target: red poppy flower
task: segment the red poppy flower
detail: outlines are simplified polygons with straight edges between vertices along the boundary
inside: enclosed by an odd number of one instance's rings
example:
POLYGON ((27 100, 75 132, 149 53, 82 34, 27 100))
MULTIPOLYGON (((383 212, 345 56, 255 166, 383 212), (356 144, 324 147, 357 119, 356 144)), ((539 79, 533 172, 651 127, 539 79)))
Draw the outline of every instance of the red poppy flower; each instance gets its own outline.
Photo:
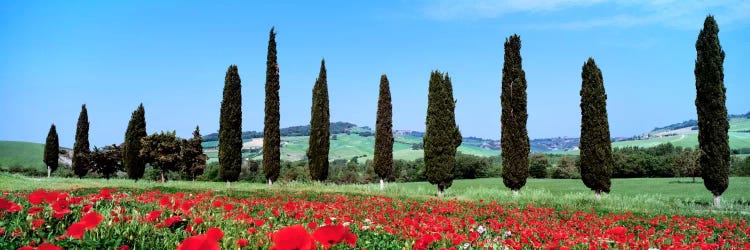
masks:
POLYGON ((118 248, 116 249, 119 250, 128 250, 130 249, 128 245, 125 245, 121 246, 118 248))
POLYGON ((256 228, 252 227, 250 228, 248 228, 247 232, 250 234, 254 234, 256 232, 256 228))
POLYGON ((209 239, 213 239, 217 240, 221 239, 224 235, 223 231, 221 229, 217 228, 213 227, 215 228, 209 228, 206 233, 206 235, 209 239))
POLYGON ((35 248, 31 246, 24 246, 17 249, 18 250, 35 250, 35 248))
POLYGON ((146 220, 149 222, 154 222, 160 218, 162 213, 162 211, 160 210, 156 210, 152 211, 146 216, 146 220))
POLYGON ((314 239, 322 244, 326 249, 333 245, 337 244, 343 241, 347 241, 352 246, 356 244, 356 235, 353 235, 348 228, 339 224, 337 225, 328 225, 321 227, 314 231, 312 235, 314 239))
POLYGON ((35 249, 40 250, 63 250, 63 248, 61 247, 59 247, 49 243, 42 243, 35 249))
POLYGON ((202 224, 203 220, 203 218, 201 217, 197 217, 199 218, 196 218, 192 221, 197 225, 198 225, 202 224))
POLYGON ((220 250, 220 247, 217 241, 213 241, 208 239, 205 235, 198 235, 196 236, 192 236, 186 239, 177 246, 176 250, 220 250))
POLYGON ((308 232, 300 225, 295 225, 293 226, 285 227, 272 234, 271 238, 274 245, 271 248, 271 250, 311 250, 316 248, 315 242, 308 232))
POLYGON ((205 235, 192 236, 186 239, 178 245, 177 250, 220 250, 220 247, 217 241, 222 238, 224 234, 220 229, 216 228, 210 228, 205 235))
POLYGON ((32 221, 32 230, 35 230, 42 225, 45 221, 42 219, 36 219, 32 221))
POLYGON ((317 223, 315 222, 309 222, 308 224, 308 228, 311 230, 315 230, 317 227, 317 223))
POLYGON ((183 219, 179 216, 173 216, 169 218, 168 218, 164 221, 167 227, 171 226, 173 223, 181 221, 183 219))
POLYGON ((76 239, 81 239, 83 236, 87 225, 84 223, 79 222, 74 224, 70 225, 63 236, 68 236, 72 237, 76 239))
POLYGON ((243 238, 244 239, 238 239, 236 243, 237 246, 241 248, 244 247, 245 247, 249 245, 249 241, 248 240, 243 238))
POLYGON ((96 212, 91 212, 85 215, 84 215, 80 221, 80 223, 82 223, 86 226, 85 229, 91 229, 95 228, 100 224, 103 219, 103 216, 96 212))

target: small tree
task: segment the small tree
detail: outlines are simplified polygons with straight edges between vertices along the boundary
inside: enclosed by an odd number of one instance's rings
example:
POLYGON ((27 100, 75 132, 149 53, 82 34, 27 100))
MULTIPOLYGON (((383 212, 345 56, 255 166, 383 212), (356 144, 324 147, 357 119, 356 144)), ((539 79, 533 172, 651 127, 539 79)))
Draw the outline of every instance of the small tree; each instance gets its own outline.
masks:
POLYGON ((701 153, 700 149, 694 149, 686 148, 679 153, 674 159, 673 164, 675 177, 692 177, 692 182, 695 183, 695 178, 700 176, 700 164, 699 162, 701 153))
POLYGON ((530 150, 530 145, 526 126, 528 114, 527 113, 527 97, 526 93, 527 83, 525 77, 525 73, 522 67, 522 60, 520 52, 521 46, 521 41, 519 35, 514 35, 506 39, 504 46, 504 62, 502 71, 501 114, 501 136, 502 162, 502 175, 504 185, 512 190, 516 194, 525 184, 529 174, 528 171, 529 164, 528 157, 530 150))
POLYGON ((557 163, 552 172, 552 178, 559 179, 572 179, 579 178, 579 172, 576 166, 576 160, 572 157, 567 155, 560 158, 557 163))
POLYGON ((598 199, 601 192, 610 192, 612 170, 614 161, 612 156, 611 143, 606 106, 606 101, 607 97, 604 87, 602 74, 600 70, 593 59, 590 57, 583 67, 582 74, 582 87, 580 92, 581 100, 580 106, 582 115, 580 145, 581 176, 583 181, 586 186, 595 192, 598 199))
POLYGON ((329 164, 328 157, 330 146, 330 124, 329 103, 327 83, 327 76, 324 59, 322 60, 319 75, 315 83, 313 90, 313 96, 311 110, 309 145, 307 153, 308 163, 311 179, 317 181, 322 181, 327 180, 329 164))
POLYGON ((232 181, 237 181, 241 170, 242 158, 242 135, 241 84, 241 80, 236 65, 230 65, 226 73, 223 94, 223 99, 221 105, 219 137, 219 152, 220 174, 223 180, 227 182, 228 187, 232 181))
POLYGON ((100 148, 94 147, 94 150, 91 154, 90 158, 93 168, 93 170, 103 176, 108 180, 109 180, 111 176, 119 171, 123 171, 122 160, 122 156, 121 147, 114 144, 100 148))
POLYGON ((547 169, 551 166, 546 155, 542 154, 533 154, 530 159, 529 168, 529 173, 531 177, 536 178, 547 178, 547 169))
POLYGON ((43 161, 47 167, 48 173, 48 179, 51 175, 51 172, 55 171, 58 167, 59 153, 59 140, 58 136, 56 132, 56 127, 53 123, 49 130, 46 140, 44 151, 44 157, 43 161))
POLYGON ((702 152, 700 159, 701 172, 705 187, 714 194, 714 203, 716 207, 720 207, 720 196, 729 186, 730 158, 730 153, 728 133, 729 126, 726 105, 726 89, 724 85, 723 63, 725 55, 718 38, 719 28, 713 16, 709 15, 705 19, 703 28, 700 32, 695 46, 697 54, 694 71, 697 91, 695 103, 698 117, 698 135, 699 145, 702 152))
POLYGON ((454 115, 456 101, 453 97, 452 84, 449 76, 438 71, 433 71, 430 76, 428 95, 428 104, 426 122, 426 130, 423 137, 424 151, 425 173, 429 182, 438 186, 438 196, 442 197, 445 189, 450 187, 454 178, 453 173, 453 169, 456 163, 455 159, 457 148, 462 142, 461 134, 458 127, 455 122, 455 113, 454 115))
POLYGON ((181 143, 181 157, 183 161, 183 172, 190 178, 194 181, 196 177, 202 174, 206 167, 206 163, 207 157, 203 152, 202 144, 202 139, 199 128, 198 125, 193 133, 193 138, 188 140, 184 138, 181 143))
POLYGON ((376 129, 374 155, 373 162, 375 171, 380 179, 380 189, 384 190, 384 179, 386 179, 392 175, 393 163, 393 144, 394 142, 392 128, 392 108, 388 77, 383 73, 380 80, 380 86, 377 115, 376 116, 376 129))
POLYGON ((279 91, 280 87, 279 72, 279 66, 277 62, 277 56, 274 27, 272 27, 269 35, 269 39, 267 57, 266 82, 265 87, 265 120, 263 144, 263 169, 269 186, 278 179, 280 172, 280 148, 281 144, 280 129, 280 108, 279 91))
POLYGON ((159 170, 161 175, 161 183, 165 182, 164 172, 169 171, 174 171, 178 170, 178 166, 182 163, 182 159, 180 157, 181 148, 180 147, 180 140, 176 136, 175 132, 166 132, 156 133, 141 139, 142 148, 139 155, 154 167, 154 168, 159 170))
POLYGON ((125 137, 122 149, 122 163, 127 172, 129 178, 137 182, 137 180, 143 177, 145 170, 146 161, 139 155, 142 147, 141 143, 141 139, 147 136, 146 128, 145 111, 143 104, 141 103, 138 107, 132 114, 125 133, 125 137))
POLYGON ((87 113, 86 105, 83 104, 79 115, 74 146, 74 150, 72 162, 72 167, 75 174, 80 178, 84 177, 90 169, 89 152, 90 154, 90 146, 88 138, 89 128, 89 123, 87 113))

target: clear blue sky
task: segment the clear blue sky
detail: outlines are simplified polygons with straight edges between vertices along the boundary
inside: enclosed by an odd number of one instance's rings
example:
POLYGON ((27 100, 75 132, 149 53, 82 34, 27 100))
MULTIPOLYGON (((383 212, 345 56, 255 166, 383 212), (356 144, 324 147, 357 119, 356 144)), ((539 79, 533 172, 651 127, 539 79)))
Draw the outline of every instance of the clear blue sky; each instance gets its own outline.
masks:
POLYGON ((198 124, 205 135, 219 128, 219 112, 225 71, 230 64, 238 65, 243 84, 243 129, 262 131, 266 53, 269 28, 276 26, 281 80, 281 127, 309 123, 311 92, 322 57, 327 61, 331 121, 344 121, 374 126, 380 73, 390 78, 395 129, 424 130, 429 72, 435 69, 449 72, 453 79, 457 121, 464 135, 498 139, 500 134, 500 85, 504 39, 515 33, 521 35, 523 64, 528 82, 528 128, 530 137, 579 136, 581 68, 587 57, 593 57, 602 70, 607 91, 609 120, 613 136, 632 136, 660 126, 696 117, 694 77, 695 41, 706 14, 714 14, 720 26, 720 39, 727 56, 724 64, 729 114, 750 112, 750 1, 691 1, 511 0, 309 1, 1 1, 0 12, 0 140, 43 142, 51 122, 57 125, 61 146, 72 146, 80 105, 86 103, 89 111, 91 145, 120 143, 132 111, 142 102, 146 110, 148 133, 176 129, 178 136, 187 137, 198 124))

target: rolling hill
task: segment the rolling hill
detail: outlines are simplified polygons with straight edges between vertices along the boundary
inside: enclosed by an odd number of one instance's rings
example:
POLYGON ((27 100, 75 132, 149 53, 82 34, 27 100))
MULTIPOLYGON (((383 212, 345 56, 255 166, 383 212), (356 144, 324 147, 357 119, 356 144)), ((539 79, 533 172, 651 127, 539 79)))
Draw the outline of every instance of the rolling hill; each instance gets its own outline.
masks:
MULTIPOLYGON (((12 167, 17 166, 23 168, 32 168, 45 173, 47 168, 43 162, 44 144, 30 142, 8 141, 0 141, 0 169, 6 170, 12 167)), ((60 155, 60 162, 67 165, 70 165, 70 155, 60 155)), ((64 150, 70 153, 71 149, 64 148, 60 147, 61 151, 64 150)))

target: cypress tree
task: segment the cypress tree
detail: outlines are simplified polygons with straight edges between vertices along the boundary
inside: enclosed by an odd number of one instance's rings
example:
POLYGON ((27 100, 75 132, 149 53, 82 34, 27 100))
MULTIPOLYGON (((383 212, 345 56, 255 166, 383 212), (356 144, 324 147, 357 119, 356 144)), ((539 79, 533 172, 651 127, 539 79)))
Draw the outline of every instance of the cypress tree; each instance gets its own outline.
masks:
POLYGON ((123 166, 127 172, 129 178, 136 181, 143 177, 145 170, 146 161, 140 155, 140 151, 142 147, 141 139, 147 136, 146 128, 145 111, 143 104, 141 103, 138 107, 132 114, 125 133, 125 137, 122 149, 122 162, 123 166))
POLYGON ((393 167, 393 144, 394 142, 392 130, 392 108, 388 77, 384 74, 381 75, 377 114, 376 119, 376 126, 375 143, 373 164, 375 171, 380 178, 380 187, 382 191, 384 188, 384 179, 389 178, 391 175, 393 167))
POLYGON ((514 34, 505 41, 504 46, 504 62, 502 71, 501 114, 501 138, 502 164, 502 175, 504 185, 516 193, 524 186, 529 175, 528 171, 530 146, 526 125, 528 116, 527 111, 527 97, 526 93, 527 83, 525 77, 525 73, 522 67, 522 60, 520 52, 521 46, 521 41, 519 36, 514 34))
POLYGON ((725 54, 720 44, 718 36, 719 28, 713 16, 709 15, 705 19, 703 28, 700 32, 695 46, 697 54, 694 71, 697 91, 695 103, 697 111, 699 132, 698 136, 700 149, 703 153, 700 158, 700 167, 705 186, 714 196, 714 202, 717 208, 720 204, 720 196, 729 186, 730 158, 730 151, 728 141, 728 131, 729 127, 726 105, 726 90, 724 83, 723 65, 725 54))
POLYGON ((445 189, 451 186, 454 177, 452 173, 456 163, 455 157, 457 148, 462 142, 461 134, 455 122, 455 116, 454 111, 456 102, 453 97, 451 80, 447 73, 444 74, 439 71, 433 71, 430 76, 428 95, 428 105, 426 121, 426 130, 423 138, 424 150, 425 172, 427 178, 430 183, 438 186, 438 196, 442 197, 445 189))
POLYGON ((74 146, 74 150, 72 162, 72 167, 75 174, 80 178, 86 175, 88 171, 90 166, 89 155, 90 151, 90 147, 88 138, 89 128, 89 124, 86 106, 87 105, 83 104, 78 120, 74 146))
POLYGON ((329 165, 328 156, 330 145, 329 136, 330 138, 330 124, 329 103, 326 74, 325 61, 322 59, 319 75, 315 83, 313 90, 313 94, 311 110, 310 132, 309 139, 309 145, 307 153, 308 163, 311 179, 317 181, 323 181, 327 179, 329 165))
POLYGON ((43 160, 48 169, 48 179, 52 172, 56 170, 58 166, 59 152, 59 139, 56 131, 56 127, 53 123, 50 128, 47 136, 45 145, 44 150, 44 158, 43 160))
POLYGON ((265 91, 266 95, 265 100, 265 111, 264 132, 263 145, 262 149, 263 153, 263 159, 262 163, 264 172, 269 185, 276 181, 280 173, 280 111, 279 88, 280 90, 279 73, 279 67, 277 61, 276 45, 274 28, 272 28, 269 35, 265 91))
POLYGON ((226 73, 221 107, 219 137, 219 151, 218 155, 220 166, 220 174, 223 180, 226 181, 228 186, 233 181, 238 181, 241 168, 242 158, 241 152, 242 146, 242 136, 241 86, 241 82, 236 65, 230 65, 226 73))
POLYGON ((612 174, 613 162, 611 143, 606 106, 606 100, 607 98, 604 86, 602 74, 600 70, 593 59, 589 58, 582 68, 582 87, 580 92, 581 100, 581 113, 582 117, 581 122, 580 153, 580 168, 582 180, 586 186, 595 192, 598 199, 601 192, 609 192, 611 183, 610 179, 612 174))

